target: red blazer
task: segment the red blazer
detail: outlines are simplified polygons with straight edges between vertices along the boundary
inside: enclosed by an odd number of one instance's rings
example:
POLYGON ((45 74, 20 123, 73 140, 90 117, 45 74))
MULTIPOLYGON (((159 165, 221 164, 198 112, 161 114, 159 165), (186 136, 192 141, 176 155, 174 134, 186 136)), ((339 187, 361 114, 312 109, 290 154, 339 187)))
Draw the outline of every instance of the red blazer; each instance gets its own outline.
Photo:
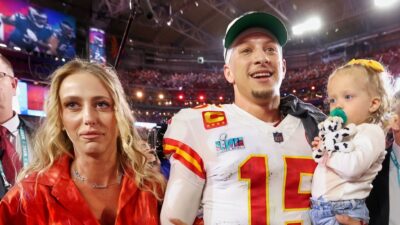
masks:
MULTIPOLYGON (((4 197, 0 203, 0 225, 43 225, 47 224, 72 225, 101 225, 93 215, 84 199, 81 195, 70 176, 70 158, 67 156, 62 156, 49 170, 39 177, 37 185, 37 191, 35 195, 35 187, 36 175, 29 176, 13 187, 4 197)), ((150 225, 155 225, 159 224, 159 219, 158 202, 154 195, 149 192, 144 192, 138 189, 133 179, 125 175, 122 180, 122 186, 119 200, 116 220, 115 225, 143 224, 150 225)))

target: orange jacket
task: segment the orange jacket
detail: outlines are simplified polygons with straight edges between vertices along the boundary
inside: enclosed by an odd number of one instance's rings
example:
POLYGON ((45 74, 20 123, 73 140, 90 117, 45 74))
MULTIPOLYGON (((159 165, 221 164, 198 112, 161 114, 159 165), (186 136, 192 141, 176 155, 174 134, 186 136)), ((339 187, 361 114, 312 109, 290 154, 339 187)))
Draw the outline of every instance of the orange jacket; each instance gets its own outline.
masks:
MULTIPOLYGON (((70 158, 67 156, 62 156, 49 170, 39 177, 37 185, 37 191, 35 195, 35 187, 36 175, 29 176, 13 187, 4 197, 0 203, 0 225, 43 225, 47 224, 72 225, 100 225, 93 215, 84 199, 75 185, 70 176, 70 158)), ((115 225, 143 224, 150 225, 155 225, 159 224, 158 200, 149 192, 144 192, 138 189, 133 179, 125 175, 122 180, 122 186, 118 204, 117 215, 115 225)))

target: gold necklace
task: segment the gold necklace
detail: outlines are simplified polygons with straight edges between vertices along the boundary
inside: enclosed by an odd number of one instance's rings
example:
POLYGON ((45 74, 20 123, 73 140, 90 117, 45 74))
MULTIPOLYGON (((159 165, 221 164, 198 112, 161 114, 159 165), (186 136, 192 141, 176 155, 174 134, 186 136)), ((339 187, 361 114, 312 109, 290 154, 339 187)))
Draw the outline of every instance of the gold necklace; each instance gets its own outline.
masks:
POLYGON ((122 177, 122 173, 120 174, 117 170, 117 181, 113 183, 107 184, 102 184, 92 183, 88 181, 86 177, 82 176, 76 169, 72 169, 71 174, 72 178, 75 180, 80 182, 85 183, 94 189, 106 189, 114 185, 118 185, 121 183, 122 177))

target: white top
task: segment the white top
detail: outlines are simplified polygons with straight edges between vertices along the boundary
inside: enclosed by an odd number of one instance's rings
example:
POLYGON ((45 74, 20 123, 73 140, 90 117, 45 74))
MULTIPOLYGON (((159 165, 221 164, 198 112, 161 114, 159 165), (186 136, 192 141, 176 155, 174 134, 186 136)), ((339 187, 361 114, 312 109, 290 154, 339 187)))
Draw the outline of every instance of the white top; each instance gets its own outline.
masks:
POLYGON ((333 153, 324 166, 323 162, 318 165, 314 173, 312 188, 312 194, 313 198, 323 197, 325 199, 331 201, 357 199, 365 199, 369 194, 372 188, 371 183, 381 169, 385 154, 385 135, 380 125, 363 123, 355 127, 357 132, 351 141, 354 146, 354 151, 346 153, 338 151, 333 153))
MULTIPOLYGON (((390 158, 389 175, 389 204, 390 208, 389 213, 389 225, 399 225, 400 223, 400 186, 398 181, 397 172, 398 174, 397 169, 391 159, 390 158)), ((394 142, 393 145, 392 150, 395 154, 400 164, 400 146, 398 145, 394 142)))
POLYGON ((276 127, 262 121, 249 114, 233 104, 228 105, 199 107, 195 109, 184 109, 174 116, 164 137, 164 152, 176 151, 171 158, 171 170, 161 214, 161 224, 170 224, 168 218, 179 218, 188 224, 192 224, 201 203, 204 210, 203 218, 206 225, 213 224, 288 224, 293 223, 307 225, 311 224, 308 213, 312 174, 316 165, 311 156, 311 148, 306 140, 304 128, 300 119, 289 115, 276 127))

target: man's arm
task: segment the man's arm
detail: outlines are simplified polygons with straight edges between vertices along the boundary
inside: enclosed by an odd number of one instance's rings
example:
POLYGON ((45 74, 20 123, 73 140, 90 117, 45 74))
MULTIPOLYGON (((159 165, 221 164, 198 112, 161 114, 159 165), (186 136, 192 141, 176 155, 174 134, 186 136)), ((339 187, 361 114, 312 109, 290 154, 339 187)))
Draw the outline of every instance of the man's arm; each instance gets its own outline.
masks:
POLYGON ((187 224, 192 224, 196 217, 199 208, 204 184, 204 180, 194 174, 183 165, 178 160, 172 159, 170 178, 168 182, 164 200, 162 207, 161 216, 161 225, 172 224, 170 220, 174 218, 178 219, 187 224))
POLYGON ((6 16, 0 13, 0 18, 2 22, 6 24, 15 25, 16 18, 17 14, 15 14, 11 16, 6 16))

